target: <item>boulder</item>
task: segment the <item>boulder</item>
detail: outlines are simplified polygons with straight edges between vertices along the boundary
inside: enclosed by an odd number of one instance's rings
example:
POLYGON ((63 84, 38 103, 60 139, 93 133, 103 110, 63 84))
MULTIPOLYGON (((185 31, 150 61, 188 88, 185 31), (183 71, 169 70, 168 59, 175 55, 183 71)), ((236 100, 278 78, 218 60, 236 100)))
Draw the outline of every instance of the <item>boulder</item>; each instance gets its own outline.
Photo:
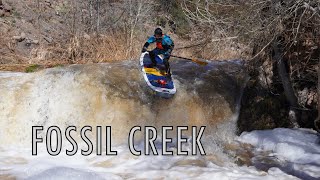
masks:
POLYGON ((21 42, 25 40, 26 36, 26 34, 22 32, 19 36, 13 36, 12 39, 17 40, 15 41, 21 42))
POLYGON ((12 7, 6 4, 5 4, 3 9, 7 12, 10 12, 14 9, 12 7))

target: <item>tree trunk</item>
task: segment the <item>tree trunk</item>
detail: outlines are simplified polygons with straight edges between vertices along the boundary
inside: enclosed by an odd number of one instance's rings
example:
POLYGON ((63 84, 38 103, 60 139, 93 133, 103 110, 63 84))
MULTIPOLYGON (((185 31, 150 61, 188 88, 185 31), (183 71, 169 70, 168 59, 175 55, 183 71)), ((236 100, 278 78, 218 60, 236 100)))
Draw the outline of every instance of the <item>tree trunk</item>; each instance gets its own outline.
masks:
POLYGON ((314 125, 317 131, 320 133, 320 55, 319 53, 318 68, 318 83, 317 92, 318 98, 317 102, 318 116, 316 120, 314 121, 314 125))
POLYGON ((276 60, 277 64, 278 71, 284 90, 285 95, 290 105, 289 118, 293 127, 297 128, 299 126, 297 122, 299 116, 298 105, 298 101, 293 89, 289 75, 286 69, 285 64, 283 58, 283 45, 281 40, 279 37, 273 45, 274 53, 274 59, 276 60))
POLYGON ((97 10, 96 14, 97 12, 97 21, 96 28, 97 38, 99 36, 100 28, 100 0, 96 0, 97 10))
POLYGON ((93 22, 93 0, 90 0, 89 3, 89 11, 90 25, 90 31, 91 33, 94 29, 93 25, 94 27, 93 22))

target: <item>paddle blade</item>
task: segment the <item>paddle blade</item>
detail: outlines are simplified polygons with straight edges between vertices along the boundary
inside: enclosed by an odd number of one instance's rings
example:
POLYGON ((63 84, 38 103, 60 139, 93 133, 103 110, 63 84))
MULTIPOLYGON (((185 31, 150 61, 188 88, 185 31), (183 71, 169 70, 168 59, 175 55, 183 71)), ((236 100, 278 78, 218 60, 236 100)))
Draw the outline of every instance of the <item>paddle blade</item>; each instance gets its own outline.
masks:
POLYGON ((200 65, 207 65, 208 63, 204 61, 201 61, 197 59, 192 59, 192 61, 200 65))

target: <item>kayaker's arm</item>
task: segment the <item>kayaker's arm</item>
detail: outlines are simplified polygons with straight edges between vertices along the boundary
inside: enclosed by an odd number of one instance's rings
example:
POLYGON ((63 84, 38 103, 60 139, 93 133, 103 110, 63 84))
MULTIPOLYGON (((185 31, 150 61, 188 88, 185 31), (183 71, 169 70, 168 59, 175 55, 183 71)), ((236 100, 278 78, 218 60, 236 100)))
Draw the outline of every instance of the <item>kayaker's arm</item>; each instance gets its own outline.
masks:
POLYGON ((151 36, 144 45, 142 49, 142 53, 147 51, 148 46, 153 43, 155 42, 155 37, 153 36, 151 36))
POLYGON ((171 54, 172 50, 173 52, 174 46, 174 42, 170 39, 166 41, 167 45, 168 45, 168 49, 164 54, 165 58, 168 59, 170 58, 171 54))
POLYGON ((151 44, 147 42, 146 42, 143 47, 142 49, 142 53, 146 52, 148 48, 148 46, 151 44))

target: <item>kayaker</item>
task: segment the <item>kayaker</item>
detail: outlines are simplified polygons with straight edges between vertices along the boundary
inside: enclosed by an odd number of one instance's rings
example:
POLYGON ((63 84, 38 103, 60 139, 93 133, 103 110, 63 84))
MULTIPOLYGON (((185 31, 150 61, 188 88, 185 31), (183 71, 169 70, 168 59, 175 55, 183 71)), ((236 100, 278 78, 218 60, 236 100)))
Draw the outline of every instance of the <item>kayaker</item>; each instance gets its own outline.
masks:
POLYGON ((174 43, 172 39, 168 35, 164 34, 163 33, 161 28, 156 28, 154 32, 154 35, 150 37, 144 45, 142 51, 142 52, 146 52, 149 45, 153 43, 156 43, 156 48, 151 51, 149 51, 149 54, 152 61, 152 66, 156 67, 157 63, 154 56, 163 54, 163 62, 165 66, 165 70, 168 75, 170 72, 170 67, 169 62, 168 62, 171 55, 171 53, 174 47, 174 43))

